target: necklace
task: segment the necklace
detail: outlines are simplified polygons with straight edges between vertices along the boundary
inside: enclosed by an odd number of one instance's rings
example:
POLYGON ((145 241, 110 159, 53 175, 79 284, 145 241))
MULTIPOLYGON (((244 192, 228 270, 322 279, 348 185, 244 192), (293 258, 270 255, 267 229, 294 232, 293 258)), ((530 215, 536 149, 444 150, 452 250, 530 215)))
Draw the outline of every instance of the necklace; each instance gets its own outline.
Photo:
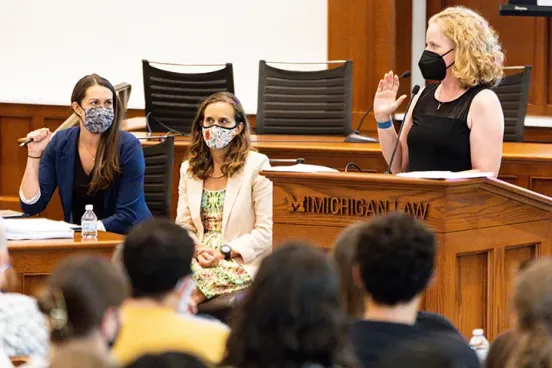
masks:
POLYGON ((439 110, 443 103, 439 100, 441 100, 442 86, 441 89, 439 91, 439 97, 437 110, 439 110))
POLYGON ((95 157, 91 152, 87 146, 84 142, 81 142, 87 152, 91 157, 93 161, 95 161, 95 157))
POLYGON ((211 175, 210 173, 208 176, 213 179, 219 179, 224 177, 226 175, 224 174, 219 175, 221 176, 216 176, 216 177, 211 175))

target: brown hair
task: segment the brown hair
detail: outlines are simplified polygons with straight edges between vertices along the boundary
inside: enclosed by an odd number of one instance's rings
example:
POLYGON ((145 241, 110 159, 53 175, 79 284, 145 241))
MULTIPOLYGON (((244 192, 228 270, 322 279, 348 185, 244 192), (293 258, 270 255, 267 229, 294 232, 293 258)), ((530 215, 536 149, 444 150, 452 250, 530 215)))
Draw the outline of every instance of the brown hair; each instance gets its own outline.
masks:
POLYGON ((80 79, 76 84, 73 90, 71 98, 71 103, 75 102, 82 107, 82 100, 85 98, 87 89, 95 85, 99 85, 109 89, 113 94, 113 98, 114 120, 111 126, 101 136, 95 159, 95 163, 89 188, 89 194, 93 194, 100 190, 107 189, 113 182, 120 172, 119 157, 119 149, 120 127, 123 116, 123 112, 121 109, 121 103, 113 85, 106 79, 96 74, 91 74, 80 79))
POLYGON ((243 128, 240 134, 235 137, 230 144, 221 168, 222 173, 229 177, 243 169, 248 153, 251 149, 250 128, 245 112, 240 102, 235 95, 229 92, 219 92, 210 96, 201 103, 192 125, 192 140, 187 159, 189 162, 189 171, 194 177, 204 180, 213 172, 213 160, 209 149, 203 138, 202 127, 205 111, 208 105, 219 102, 224 102, 230 104, 234 109, 234 118, 237 124, 243 124, 243 128))
POLYGON ((508 363, 507 368, 527 368, 538 367, 543 368, 552 367, 552 259, 548 258, 535 261, 522 272, 516 281, 514 291, 513 303, 517 318, 516 334, 517 344, 508 363))
POLYGON ((108 308, 120 306, 128 294, 128 284, 123 274, 106 259, 94 256, 77 256, 69 259, 61 264, 48 279, 46 287, 38 297, 38 304, 41 311, 49 319, 51 326, 51 340, 56 343, 67 341, 71 339, 85 336, 101 325, 105 313, 108 308))
POLYGON ((334 244, 330 255, 340 279, 340 288, 341 304, 343 309, 349 317, 356 318, 361 318, 364 314, 365 310, 364 295, 363 289, 356 285, 352 276, 353 265, 355 264, 356 248, 358 242, 358 238, 364 222, 359 222, 350 226, 343 231, 334 244))

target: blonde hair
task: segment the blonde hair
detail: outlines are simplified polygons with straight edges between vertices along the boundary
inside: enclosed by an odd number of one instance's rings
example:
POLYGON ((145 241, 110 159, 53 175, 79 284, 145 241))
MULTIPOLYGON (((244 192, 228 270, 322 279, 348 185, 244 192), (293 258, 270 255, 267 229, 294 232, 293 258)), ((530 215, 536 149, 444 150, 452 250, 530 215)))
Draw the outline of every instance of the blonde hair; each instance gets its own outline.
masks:
POLYGON ((463 87, 471 87, 479 85, 493 87, 497 85, 503 76, 504 55, 497 34, 485 19, 476 12, 462 6, 450 7, 430 18, 429 24, 436 23, 446 36, 453 41, 455 50, 455 62, 452 68, 453 76, 459 79, 463 87))

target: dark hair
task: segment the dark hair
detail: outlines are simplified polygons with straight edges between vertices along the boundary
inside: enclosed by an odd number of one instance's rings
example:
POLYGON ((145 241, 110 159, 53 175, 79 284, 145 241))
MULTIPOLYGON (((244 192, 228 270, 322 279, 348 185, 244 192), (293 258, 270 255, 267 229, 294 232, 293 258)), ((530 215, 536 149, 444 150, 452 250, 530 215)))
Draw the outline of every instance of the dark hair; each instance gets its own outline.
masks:
POLYGON ((191 274, 191 263, 195 247, 193 241, 186 230, 179 226, 166 220, 149 220, 138 225, 128 234, 123 247, 123 257, 124 267, 131 282, 132 296, 137 298, 146 297, 160 299, 175 288, 179 280, 191 274))
POLYGON ((141 357, 126 366, 125 368, 148 368, 152 367, 161 368, 208 368, 202 361, 190 354, 177 352, 167 352, 157 355, 149 354, 141 357))
POLYGON ((290 243, 279 247, 270 255, 263 260, 259 270, 244 300, 237 310, 232 322, 232 329, 227 344, 226 356, 221 364, 243 368, 299 367, 306 363, 316 363, 325 367, 336 366, 348 367, 356 365, 348 336, 346 317, 339 306, 338 281, 332 266, 324 253, 319 249, 296 243, 290 243))
POLYGON ((71 339, 85 336, 101 325, 106 310, 112 307, 119 307, 127 296, 128 286, 124 275, 106 259, 94 256, 75 256, 62 263, 48 279, 46 286, 38 298, 39 309, 49 318, 51 326, 51 341, 58 343, 71 339))
POLYGON ((513 352, 516 348, 517 342, 515 331, 511 330, 504 333, 498 337, 491 345, 487 356, 485 360, 485 368, 505 368, 513 352))
MULTIPOLYGON (((459 349, 459 347, 458 340, 436 336, 421 338, 404 342, 395 347, 390 351, 386 351, 382 356, 382 361, 376 366, 379 368, 401 368, 405 367, 412 368, 468 368, 465 354, 470 352, 469 348, 459 349)), ((477 364, 477 358, 473 357, 473 358, 477 364)))
POLYGON ((104 190, 111 186, 115 179, 120 173, 119 150, 120 127, 124 112, 121 109, 121 103, 114 87, 108 80, 96 74, 91 74, 80 79, 76 84, 73 90, 71 98, 71 103, 75 102, 81 106, 88 89, 93 86, 99 85, 109 89, 113 94, 113 107, 115 115, 112 125, 101 136, 95 159, 95 163, 89 188, 89 193, 93 194, 100 190, 104 190))
POLYGON ((516 330, 516 346, 508 363, 507 368, 552 367, 552 258, 546 258, 535 261, 522 271, 515 283, 513 295, 513 303, 517 319, 516 330))
POLYGON ((356 260, 358 264, 365 290, 376 303, 391 306, 410 301, 425 289, 432 275, 434 268, 436 248, 435 235, 421 221, 402 213, 395 213, 388 215, 374 218, 370 223, 365 224, 359 234, 356 260))
POLYGON ((356 254, 356 249, 360 232, 363 228, 365 222, 359 222, 348 227, 341 233, 334 244, 330 255, 339 276, 340 284, 341 302, 343 310, 347 313, 349 317, 356 318, 360 318, 364 315, 365 309, 364 294, 364 290, 355 284, 352 275, 353 266, 355 262, 356 254))
POLYGON ((243 128, 240 134, 235 137, 230 144, 223 163, 221 167, 221 172, 229 177, 243 169, 248 154, 251 149, 250 127, 244 110, 240 102, 235 95, 229 92, 219 92, 210 96, 201 103, 196 116, 192 124, 192 140, 188 154, 187 160, 189 161, 189 171, 194 177, 204 180, 213 172, 213 160, 209 149, 203 138, 202 127, 205 111, 208 105, 219 102, 224 102, 230 104, 234 109, 234 118, 237 124, 243 124, 243 128))

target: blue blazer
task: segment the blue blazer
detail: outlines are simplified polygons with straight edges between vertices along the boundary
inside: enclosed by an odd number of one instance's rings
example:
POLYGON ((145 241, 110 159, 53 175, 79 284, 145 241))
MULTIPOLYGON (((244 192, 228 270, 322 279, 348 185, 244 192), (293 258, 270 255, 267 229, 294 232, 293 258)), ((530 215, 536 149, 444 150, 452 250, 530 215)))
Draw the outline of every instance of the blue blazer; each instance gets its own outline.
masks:
MULTIPOLYGON (((132 226, 152 217, 145 201, 144 183, 145 162, 141 145, 138 139, 128 132, 121 131, 119 143, 119 161, 121 173, 114 181, 111 187, 105 191, 104 201, 105 211, 107 218, 101 219, 107 231, 122 234, 126 234, 132 226)), ((58 187, 63 209, 65 222, 72 222, 71 216, 75 161, 78 155, 77 148, 77 142, 80 132, 80 127, 73 127, 56 133, 45 150, 41 159, 39 169, 40 199, 35 203, 29 206, 21 201, 21 207, 24 213, 33 215, 44 210, 48 204, 54 191, 58 187)))

